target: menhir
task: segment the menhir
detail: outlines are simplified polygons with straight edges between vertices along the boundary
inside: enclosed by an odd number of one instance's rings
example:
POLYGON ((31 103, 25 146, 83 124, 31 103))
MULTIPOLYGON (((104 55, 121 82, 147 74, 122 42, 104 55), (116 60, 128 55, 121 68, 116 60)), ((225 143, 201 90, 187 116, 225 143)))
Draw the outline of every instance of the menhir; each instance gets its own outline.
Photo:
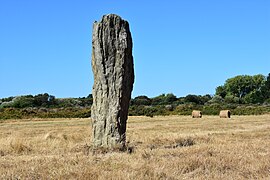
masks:
POLYGON ((126 140, 126 126, 128 115, 128 111, 134 80, 134 69, 132 51, 132 39, 129 27, 129 23, 117 15, 110 14, 104 16, 100 22, 94 22, 93 28, 92 47, 92 69, 94 76, 94 83, 92 92, 93 98, 93 104, 91 109, 92 127, 92 139, 94 147, 114 148, 117 147, 124 148, 126 140))

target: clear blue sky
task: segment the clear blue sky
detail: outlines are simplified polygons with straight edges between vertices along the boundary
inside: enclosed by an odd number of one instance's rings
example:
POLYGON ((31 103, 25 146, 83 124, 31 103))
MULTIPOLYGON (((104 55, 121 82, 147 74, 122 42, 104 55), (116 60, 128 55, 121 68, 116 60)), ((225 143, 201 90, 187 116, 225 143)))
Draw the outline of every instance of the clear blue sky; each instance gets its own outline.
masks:
POLYGON ((223 84, 225 80, 236 75, 249 74, 249 75, 260 74, 267 75, 270 71, 270 0, 166 0, 138 0, 134 1, 120 0, 43 0, 0 0, 0 98, 4 97, 29 94, 48 93, 60 97, 81 97, 86 96, 92 92, 93 79, 91 67, 91 49, 92 25, 95 20, 99 21, 104 14, 114 13, 129 21, 133 39, 133 52, 136 77, 132 96, 145 95, 152 97, 165 93, 173 93, 179 97, 189 94, 214 94, 216 86, 223 84))

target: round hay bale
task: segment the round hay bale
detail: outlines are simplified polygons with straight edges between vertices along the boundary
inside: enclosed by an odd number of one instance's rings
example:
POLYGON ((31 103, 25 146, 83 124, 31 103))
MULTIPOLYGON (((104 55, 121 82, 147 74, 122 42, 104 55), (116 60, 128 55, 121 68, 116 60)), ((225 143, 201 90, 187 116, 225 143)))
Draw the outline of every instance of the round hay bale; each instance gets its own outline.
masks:
POLYGON ((231 111, 229 110, 221 110, 219 115, 221 119, 222 118, 230 118, 231 116, 231 111))
POLYGON ((193 110, 192 113, 192 118, 202 118, 202 112, 197 110, 193 110))

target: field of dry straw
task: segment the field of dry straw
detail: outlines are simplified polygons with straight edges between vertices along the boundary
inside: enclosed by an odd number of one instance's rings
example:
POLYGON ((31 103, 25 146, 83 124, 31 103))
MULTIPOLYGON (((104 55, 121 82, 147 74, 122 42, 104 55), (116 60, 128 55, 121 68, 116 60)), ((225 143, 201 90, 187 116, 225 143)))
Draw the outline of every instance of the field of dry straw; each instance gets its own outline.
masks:
POLYGON ((193 119, 187 116, 151 117, 130 117, 128 121, 127 138, 129 145, 134 148, 132 153, 124 152, 117 152, 94 154, 88 151, 91 137, 90 119, 45 119, 0 121, 0 179, 270 179, 270 115, 260 116, 235 116, 230 119, 221 119, 216 116, 205 116, 201 119, 193 119))

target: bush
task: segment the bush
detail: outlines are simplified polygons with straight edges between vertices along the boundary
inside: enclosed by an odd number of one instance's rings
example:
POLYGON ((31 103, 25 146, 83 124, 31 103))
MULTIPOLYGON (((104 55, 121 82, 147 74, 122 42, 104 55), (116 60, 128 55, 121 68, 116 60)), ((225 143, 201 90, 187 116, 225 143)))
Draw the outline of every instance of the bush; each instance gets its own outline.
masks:
POLYGON ((270 112, 270 107, 268 106, 238 106, 238 107, 232 110, 232 114, 235 115, 259 115, 263 114, 268 113, 270 112))
POLYGON ((203 107, 202 112, 203 115, 218 115, 220 111, 222 108, 223 107, 219 104, 210 104, 212 105, 205 106, 203 107))
POLYGON ((239 103, 240 102, 240 98, 236 97, 232 95, 227 95, 224 99, 226 103, 239 103))
POLYGON ((217 95, 215 95, 212 99, 208 101, 208 104, 216 103, 220 104, 224 102, 224 100, 221 96, 217 95))
POLYGON ((181 105, 178 105, 175 109, 175 113, 179 115, 191 115, 192 112, 195 108, 196 110, 198 106, 196 106, 192 104, 185 104, 181 105))
POLYGON ((16 108, 5 108, 0 110, 0 119, 17 119, 40 118, 87 118, 91 116, 91 109, 89 108, 60 108, 56 109, 36 108, 26 108, 22 109, 16 108))

